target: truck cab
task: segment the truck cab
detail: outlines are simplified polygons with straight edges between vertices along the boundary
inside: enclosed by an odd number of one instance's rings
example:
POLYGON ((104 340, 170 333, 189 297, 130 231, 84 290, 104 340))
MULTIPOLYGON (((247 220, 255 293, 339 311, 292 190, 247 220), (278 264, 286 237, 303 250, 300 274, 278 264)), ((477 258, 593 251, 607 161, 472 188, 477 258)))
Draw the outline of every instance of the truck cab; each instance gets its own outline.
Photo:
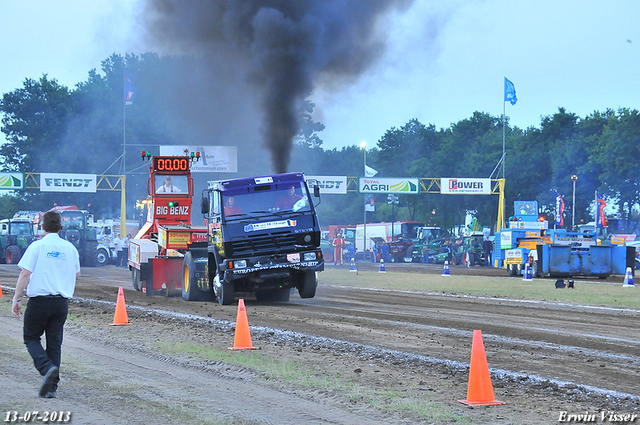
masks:
MULTIPOLYGON (((190 252, 185 257, 184 287, 190 288, 186 298, 198 297, 198 291, 213 290, 220 304, 231 304, 237 294, 254 294, 258 300, 288 301, 292 287, 296 288, 302 298, 311 298, 315 296, 317 281, 316 273, 324 270, 324 259, 320 248, 321 232, 311 194, 302 173, 286 173, 267 176, 212 182, 203 197, 201 205, 208 227, 208 240, 206 244, 193 244, 190 252)), ((313 195, 319 198, 319 192, 316 188, 313 195)))

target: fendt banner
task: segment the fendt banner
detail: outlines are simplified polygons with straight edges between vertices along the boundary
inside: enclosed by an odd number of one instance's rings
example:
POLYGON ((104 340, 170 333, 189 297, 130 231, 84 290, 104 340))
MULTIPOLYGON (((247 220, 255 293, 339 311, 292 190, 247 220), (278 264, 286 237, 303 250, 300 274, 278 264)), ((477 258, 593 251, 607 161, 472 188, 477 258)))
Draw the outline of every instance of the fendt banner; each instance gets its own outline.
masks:
POLYGON ((60 173, 40 173, 40 192, 80 192, 95 193, 97 186, 97 176, 94 174, 82 174, 60 173))
POLYGON ((8 172, 6 173, 0 173, 0 190, 20 190, 25 188, 25 174, 17 172, 8 172))
POLYGON ((359 178, 359 193, 370 193, 372 194, 379 193, 410 194, 419 194, 419 178, 359 178))
POLYGON ((200 152, 201 159, 191 164, 191 173, 211 172, 232 173, 237 172, 237 146, 176 146, 170 145, 168 146, 160 146, 160 156, 180 156, 185 155, 185 148, 190 152, 200 152))
POLYGON ((444 194, 473 195, 491 195, 491 179, 481 179, 459 178, 441 178, 441 193, 444 194))
POLYGON ((347 176, 306 176, 307 183, 310 189, 314 186, 320 187, 320 194, 347 194, 347 176))

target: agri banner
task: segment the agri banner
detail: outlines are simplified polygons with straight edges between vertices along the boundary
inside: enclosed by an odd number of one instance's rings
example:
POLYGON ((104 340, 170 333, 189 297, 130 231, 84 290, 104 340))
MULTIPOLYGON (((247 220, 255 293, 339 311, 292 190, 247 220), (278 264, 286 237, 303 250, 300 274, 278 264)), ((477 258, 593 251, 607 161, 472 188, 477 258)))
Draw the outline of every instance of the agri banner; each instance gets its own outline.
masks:
POLYGON ((347 194, 347 176, 306 176, 307 184, 312 191, 313 186, 319 186, 321 194, 347 194))
POLYGON ((358 189, 360 193, 372 193, 370 194, 381 193, 408 194, 419 194, 419 178, 359 178, 359 187, 358 189))
POLYGON ((94 174, 78 174, 56 173, 40 173, 40 192, 80 192, 95 193, 97 189, 97 176, 94 174))
POLYGON ((16 172, 8 172, 6 173, 0 173, 0 190, 20 190, 25 188, 25 174, 16 172))
POLYGON ((491 179, 449 178, 443 178, 441 181, 441 193, 444 194, 478 195, 491 195, 491 179))
POLYGON ((160 146, 160 156, 185 156, 185 149, 191 152, 199 152, 201 160, 192 162, 191 169, 192 173, 206 172, 237 173, 237 146, 181 146, 171 145, 169 146, 160 146))

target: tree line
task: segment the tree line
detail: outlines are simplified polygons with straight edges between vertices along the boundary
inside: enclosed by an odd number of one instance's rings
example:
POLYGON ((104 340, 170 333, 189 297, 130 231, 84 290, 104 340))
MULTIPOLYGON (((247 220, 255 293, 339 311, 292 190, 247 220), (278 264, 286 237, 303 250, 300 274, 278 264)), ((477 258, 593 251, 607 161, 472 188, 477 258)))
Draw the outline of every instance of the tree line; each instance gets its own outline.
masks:
MULTIPOLYGON (((193 102, 205 102, 196 96, 197 88, 189 87, 188 76, 198 70, 198 60, 190 57, 160 57, 152 52, 140 55, 112 55, 101 63, 101 72, 90 70, 87 79, 72 88, 65 87, 47 75, 34 79, 26 78, 23 86, 3 95, 0 105, 3 132, 8 142, 0 147, 1 171, 127 174, 127 209, 133 216, 135 201, 146 197, 147 168, 140 161, 141 146, 234 144, 234 134, 219 123, 203 128, 200 124, 208 119, 183 113, 185 99, 174 96, 177 91, 194 93, 193 102), (124 69, 137 75, 136 88, 139 93, 132 106, 124 106, 124 69), (122 152, 125 142, 127 146, 123 170, 122 152)), ((595 190, 614 208, 621 224, 620 232, 636 232, 638 224, 638 204, 640 200, 640 117, 637 109, 608 109, 580 117, 560 107, 556 113, 542 118, 539 125, 523 129, 512 126, 506 120, 505 192, 507 216, 512 215, 513 200, 537 200, 544 215, 552 222, 556 189, 565 199, 565 228, 575 212, 576 224, 593 221, 595 190), (572 175, 577 175, 574 212, 572 175)), ((459 178, 502 178, 503 117, 476 111, 468 118, 442 129, 413 119, 398 127, 389 128, 367 153, 367 164, 377 170, 380 177, 459 178)), ((376 212, 367 213, 367 221, 409 220, 420 221, 450 229, 463 223, 469 210, 484 226, 493 226, 497 220, 497 196, 421 195, 400 195, 400 203, 392 209, 386 202, 386 195, 375 195, 376 212)), ((325 150, 322 138, 323 123, 312 120, 314 105, 308 98, 298 108, 299 133, 294 141, 289 170, 314 175, 363 176, 362 149, 356 145, 325 150)), ((75 205, 93 210, 100 217, 117 217, 119 213, 119 194, 107 192, 92 194, 22 192, 0 197, 0 218, 8 217, 18 210, 46 210, 55 205, 75 205)), ((357 224, 363 221, 363 194, 350 193, 346 195, 325 195, 318 207, 321 224, 357 224)), ((238 177, 272 172, 263 152, 250 146, 262 144, 258 136, 238 139, 238 177)), ((205 188, 206 180, 234 178, 231 174, 212 176, 195 176, 197 187, 205 188)), ((207 99, 208 103, 224 109, 224 99, 207 99)))

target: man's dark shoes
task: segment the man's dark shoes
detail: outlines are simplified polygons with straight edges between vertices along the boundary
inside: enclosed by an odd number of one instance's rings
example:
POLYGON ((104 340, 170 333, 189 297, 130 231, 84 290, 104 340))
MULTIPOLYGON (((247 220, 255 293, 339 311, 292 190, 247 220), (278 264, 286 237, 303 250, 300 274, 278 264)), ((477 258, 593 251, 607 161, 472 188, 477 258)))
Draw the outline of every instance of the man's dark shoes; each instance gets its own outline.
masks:
POLYGON ((41 397, 45 397, 48 393, 52 392, 52 390, 57 382, 57 379, 59 375, 59 368, 56 366, 52 366, 47 372, 44 376, 42 384, 40 388, 39 395, 41 397))

